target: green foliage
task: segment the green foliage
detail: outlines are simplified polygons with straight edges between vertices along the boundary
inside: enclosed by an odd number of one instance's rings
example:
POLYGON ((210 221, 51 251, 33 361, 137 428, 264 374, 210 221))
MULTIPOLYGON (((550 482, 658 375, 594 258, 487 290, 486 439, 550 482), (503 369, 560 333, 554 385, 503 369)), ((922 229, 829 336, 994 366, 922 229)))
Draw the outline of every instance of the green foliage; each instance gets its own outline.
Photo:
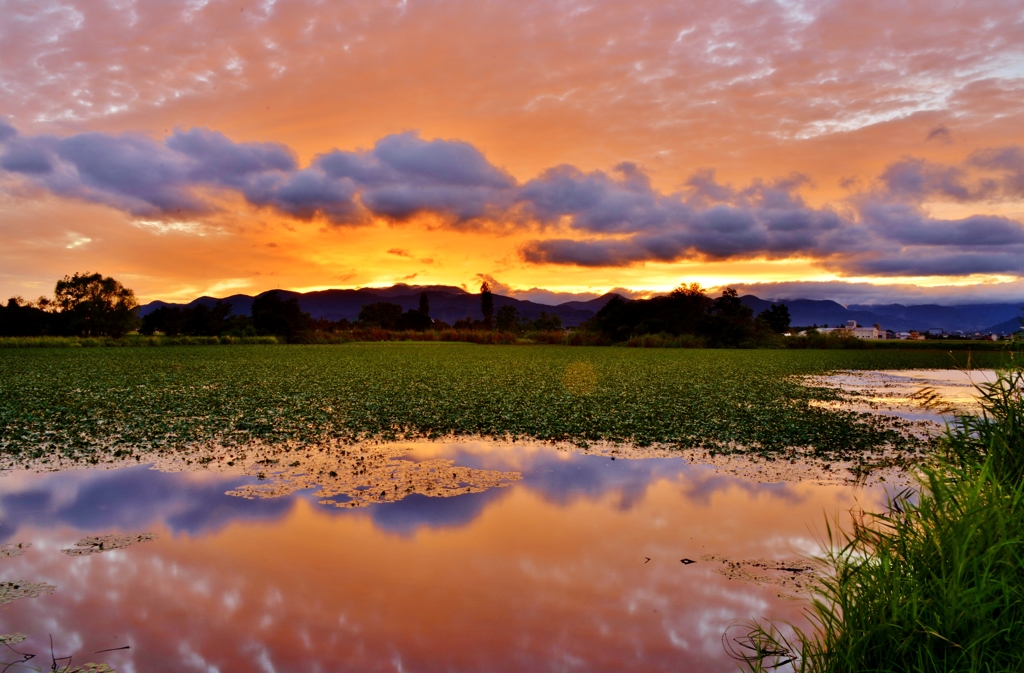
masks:
MULTIPOLYGON (((86 459, 99 449, 132 451, 167 450, 210 441, 233 445, 258 440, 272 442, 458 435, 530 437, 549 440, 658 442, 725 452, 734 444, 770 456, 793 446, 814 447, 818 455, 831 459, 851 454, 865 456, 885 442, 904 445, 897 433, 876 427, 872 418, 813 407, 812 399, 835 399, 835 391, 805 388, 788 377, 846 368, 943 367, 951 362, 945 354, 886 351, 748 351, 488 346, 451 343, 353 343, 336 346, 146 348, 0 349, 0 451, 29 457, 55 450, 86 459), (584 398, 570 394, 562 384, 565 368, 578 361, 591 365, 598 381, 593 392, 584 398)), ((498 332, 475 332, 481 337, 502 338, 498 332)))
POLYGON ((980 416, 960 419, 949 430, 943 442, 944 458, 923 470, 919 493, 905 492, 891 502, 889 512, 861 517, 848 535, 830 531, 831 550, 825 558, 826 580, 809 614, 817 629, 810 635, 797 630, 789 638, 773 626, 754 623, 737 649, 750 670, 767 670, 788 660, 797 671, 828 673, 899 671, 1024 671, 1024 489, 1024 378, 1019 368, 1005 373, 995 384, 981 384, 984 411, 980 416))

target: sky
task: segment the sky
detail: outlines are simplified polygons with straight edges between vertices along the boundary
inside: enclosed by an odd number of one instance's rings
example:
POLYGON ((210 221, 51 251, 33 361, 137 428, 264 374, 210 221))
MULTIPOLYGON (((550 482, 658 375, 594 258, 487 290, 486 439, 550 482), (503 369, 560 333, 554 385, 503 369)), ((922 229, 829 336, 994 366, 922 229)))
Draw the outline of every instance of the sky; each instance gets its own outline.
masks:
POLYGON ((118 278, 144 301, 334 287, 445 284, 476 290, 485 278, 506 294, 552 302, 617 290, 639 297, 696 281, 709 288, 731 286, 769 298, 832 298, 844 303, 1024 301, 1024 1, 879 1, 421 0, 327 2, 323 0, 0 0, 0 297, 50 295, 58 277, 87 270, 118 278))

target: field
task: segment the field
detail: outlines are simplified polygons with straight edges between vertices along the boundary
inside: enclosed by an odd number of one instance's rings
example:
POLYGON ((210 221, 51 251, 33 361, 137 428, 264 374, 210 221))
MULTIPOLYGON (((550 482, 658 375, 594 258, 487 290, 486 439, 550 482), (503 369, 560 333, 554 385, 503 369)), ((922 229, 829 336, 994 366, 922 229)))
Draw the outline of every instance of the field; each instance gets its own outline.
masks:
MULTIPOLYGON (((179 449, 200 444, 240 445, 255 440, 270 443, 476 435, 584 442, 605 440, 729 451, 736 446, 768 456, 792 447, 812 447, 819 458, 838 459, 887 444, 906 446, 899 434, 868 417, 813 408, 808 401, 834 397, 830 390, 804 388, 788 377, 840 369, 947 367, 957 364, 949 353, 925 351, 872 351, 688 350, 480 346, 465 344, 370 343, 335 346, 203 346, 157 349, 7 349, 0 352, 0 447, 10 460, 39 459, 51 451, 92 461, 99 451, 120 455, 179 449)), ((974 357, 974 366, 992 366, 1005 356, 993 353, 974 357)))

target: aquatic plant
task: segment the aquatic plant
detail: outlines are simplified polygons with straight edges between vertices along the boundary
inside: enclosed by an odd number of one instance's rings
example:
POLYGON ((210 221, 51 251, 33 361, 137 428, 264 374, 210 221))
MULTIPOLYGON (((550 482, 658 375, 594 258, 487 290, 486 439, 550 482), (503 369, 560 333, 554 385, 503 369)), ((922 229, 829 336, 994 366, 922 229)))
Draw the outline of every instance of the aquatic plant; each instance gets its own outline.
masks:
POLYGON ((1020 368, 1003 372, 993 384, 980 384, 982 414, 959 418, 948 430, 942 442, 943 453, 936 464, 923 467, 918 491, 905 492, 890 502, 890 512, 858 516, 851 532, 844 534, 830 527, 829 537, 832 547, 824 559, 826 573, 819 595, 808 612, 815 631, 785 630, 766 623, 747 623, 744 638, 726 640, 728 648, 752 671, 761 671, 789 665, 797 671, 818 673, 886 671, 1024 671, 1024 494, 1024 374, 1020 368))
POLYGON ((272 444, 473 435, 581 442, 606 440, 705 449, 712 452, 752 451, 771 458, 796 447, 828 460, 871 455, 885 445, 908 447, 907 440, 874 417, 818 408, 812 401, 837 399, 835 390, 803 387, 791 377, 847 368, 943 367, 952 362, 946 354, 887 351, 752 351, 480 346, 452 343, 356 343, 334 346, 51 349, 0 349, 0 456, 11 460, 44 459, 54 453, 92 462, 110 455, 142 458, 149 451, 169 451, 199 444, 243 445, 255 441, 272 444), (577 363, 590 365, 594 377, 585 396, 566 383, 565 371, 577 363))

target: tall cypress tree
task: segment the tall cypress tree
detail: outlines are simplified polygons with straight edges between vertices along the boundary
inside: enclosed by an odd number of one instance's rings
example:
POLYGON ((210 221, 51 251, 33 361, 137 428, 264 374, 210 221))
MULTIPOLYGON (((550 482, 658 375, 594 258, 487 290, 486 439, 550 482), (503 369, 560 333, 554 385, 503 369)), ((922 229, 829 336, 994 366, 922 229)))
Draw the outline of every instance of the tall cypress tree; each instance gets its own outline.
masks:
POLYGON ((428 296, 426 292, 422 292, 419 298, 419 313, 425 317, 429 318, 430 313, 429 304, 429 300, 428 296))
POLYGON ((492 293, 488 282, 484 281, 481 286, 481 311, 483 315, 483 320, 485 328, 489 330, 492 329, 494 308, 492 293))

